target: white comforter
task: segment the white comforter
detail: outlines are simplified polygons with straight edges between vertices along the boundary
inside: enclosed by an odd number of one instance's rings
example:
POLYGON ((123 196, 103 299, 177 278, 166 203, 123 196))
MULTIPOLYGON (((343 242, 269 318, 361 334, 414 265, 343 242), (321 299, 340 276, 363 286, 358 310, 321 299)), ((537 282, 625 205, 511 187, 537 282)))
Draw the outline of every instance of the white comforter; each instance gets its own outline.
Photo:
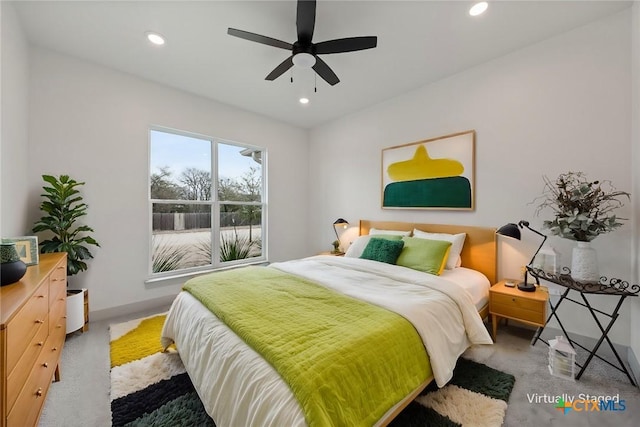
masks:
MULTIPOLYGON (((305 426, 304 415, 288 387, 273 368, 194 298, 184 291, 177 298, 168 314, 162 335, 164 347, 175 341, 183 361, 206 409, 219 426, 257 425, 264 426, 305 426)), ((434 377, 438 386, 442 386, 450 380, 457 360, 470 344, 490 344, 492 341, 468 293, 454 283, 439 277, 397 266, 356 258, 319 256, 270 265, 274 268, 307 278, 342 293, 380 306, 398 313, 410 321, 419 333, 428 352, 434 377)))

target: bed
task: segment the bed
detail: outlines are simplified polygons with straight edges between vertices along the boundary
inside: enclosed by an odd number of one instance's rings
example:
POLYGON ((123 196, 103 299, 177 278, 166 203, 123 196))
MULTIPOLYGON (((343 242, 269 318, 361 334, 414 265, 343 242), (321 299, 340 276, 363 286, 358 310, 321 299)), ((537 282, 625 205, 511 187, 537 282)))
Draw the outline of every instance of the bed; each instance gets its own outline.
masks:
POLYGON ((175 343, 189 375, 207 411, 218 426, 386 425, 433 380, 441 387, 450 379, 457 359, 470 344, 491 344, 491 339, 482 321, 487 315, 488 285, 495 282, 496 266, 495 228, 361 220, 359 237, 345 257, 319 256, 204 276, 189 281, 171 306, 162 333, 163 347, 175 343), (451 251, 447 249, 440 276, 401 266, 361 258, 356 246, 368 239, 384 246, 386 240, 419 243, 413 233, 465 234, 456 269, 444 269, 451 251), (278 296, 271 306, 255 289, 272 288, 278 296), (286 331, 280 323, 269 330, 268 322, 287 322, 287 318, 297 320, 286 331), (306 328, 313 329, 312 338, 299 333, 306 328), (485 278, 476 286, 468 285, 479 276, 485 278), (233 290, 230 294, 217 293, 226 287, 233 290), (398 232, 411 235, 396 239, 398 232))

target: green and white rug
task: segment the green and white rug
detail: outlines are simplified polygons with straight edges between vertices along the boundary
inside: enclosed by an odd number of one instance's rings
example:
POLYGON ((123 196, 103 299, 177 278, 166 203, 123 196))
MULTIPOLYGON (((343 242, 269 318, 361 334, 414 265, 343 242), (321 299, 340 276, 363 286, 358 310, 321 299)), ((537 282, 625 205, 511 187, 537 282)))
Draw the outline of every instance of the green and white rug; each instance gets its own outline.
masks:
MULTIPOLYGON (((112 427, 129 426, 192 426, 196 427, 215 426, 214 422, 207 414, 188 376, 177 352, 173 349, 163 354, 159 339, 165 315, 157 315, 110 326, 111 384, 112 427)), ((389 424, 395 427, 455 427, 459 426, 494 427, 502 425, 507 408, 507 403, 515 381, 513 376, 475 362, 461 358, 456 366, 453 379, 444 387, 438 390, 433 383, 389 424)))

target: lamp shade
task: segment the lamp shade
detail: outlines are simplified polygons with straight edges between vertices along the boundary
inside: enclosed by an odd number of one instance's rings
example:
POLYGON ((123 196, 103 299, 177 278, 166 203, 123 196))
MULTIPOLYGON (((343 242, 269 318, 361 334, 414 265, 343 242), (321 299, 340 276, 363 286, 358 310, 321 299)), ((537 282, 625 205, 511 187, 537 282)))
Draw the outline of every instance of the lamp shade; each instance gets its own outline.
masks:
POLYGON ((336 225, 343 224, 347 225, 349 224, 348 221, 347 221, 342 218, 338 218, 333 224, 334 226, 336 225))
POLYGON ((521 232, 517 224, 512 223, 508 223, 497 230, 496 233, 503 236, 513 238, 519 240, 521 240, 521 232))

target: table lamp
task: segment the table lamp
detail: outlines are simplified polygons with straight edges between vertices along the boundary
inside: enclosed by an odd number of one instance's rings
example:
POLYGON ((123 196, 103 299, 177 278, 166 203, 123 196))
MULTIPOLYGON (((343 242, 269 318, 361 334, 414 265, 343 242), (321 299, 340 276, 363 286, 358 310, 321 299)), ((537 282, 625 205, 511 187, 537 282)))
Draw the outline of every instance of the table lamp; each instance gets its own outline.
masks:
MULTIPOLYGON (((503 236, 521 240, 521 235, 520 228, 526 228, 544 238, 528 264, 531 265, 547 238, 547 236, 531 228, 528 221, 520 220, 517 225, 513 223, 509 223, 499 228, 496 233, 503 236)), ((519 290, 527 292, 534 292, 536 288, 534 284, 530 284, 527 282, 528 272, 525 268, 524 282, 519 283, 517 286, 519 290)))
POLYGON ((333 224, 334 231, 336 235, 336 239, 339 243, 340 241, 340 234, 338 233, 338 229, 342 229, 342 232, 347 229, 349 224, 346 220, 342 218, 338 218, 333 224))

